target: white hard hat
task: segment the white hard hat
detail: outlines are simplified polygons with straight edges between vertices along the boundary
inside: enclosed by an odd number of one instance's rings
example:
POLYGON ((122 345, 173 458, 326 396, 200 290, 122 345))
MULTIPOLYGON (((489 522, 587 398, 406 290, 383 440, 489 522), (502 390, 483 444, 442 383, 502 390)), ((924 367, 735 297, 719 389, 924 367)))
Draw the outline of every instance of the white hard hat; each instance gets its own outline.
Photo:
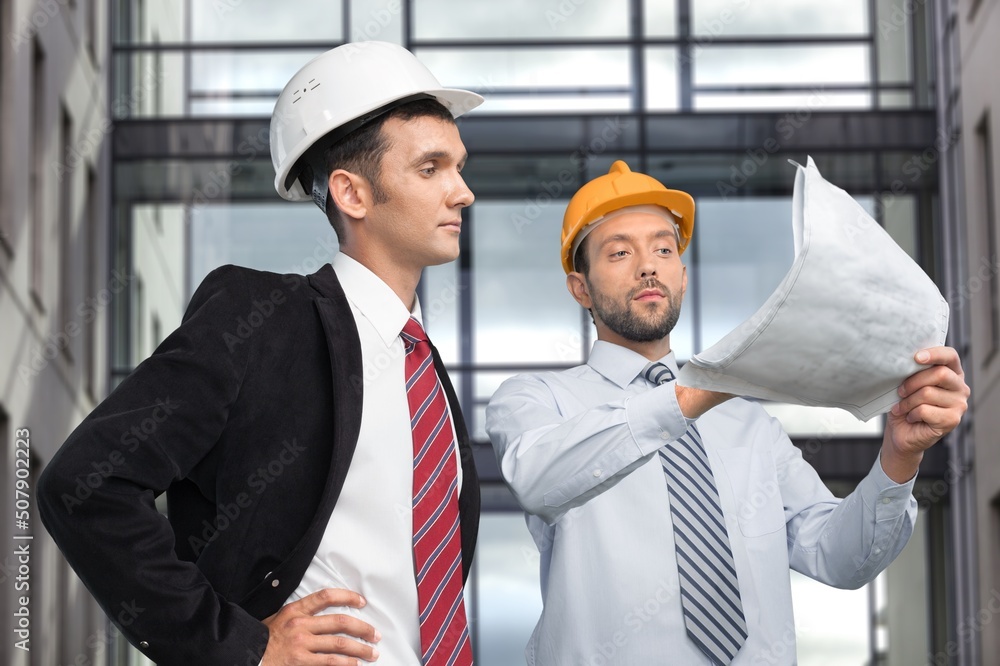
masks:
POLYGON ((293 76, 277 98, 270 126, 270 150, 276 175, 275 188, 280 196, 291 201, 314 200, 325 212, 328 176, 323 159, 326 149, 341 138, 399 105, 415 99, 431 98, 441 102, 456 118, 484 102, 481 96, 469 91, 443 88, 431 72, 411 53, 399 45, 385 42, 369 41, 346 44, 314 57, 293 76), (298 178, 305 166, 313 167, 313 192, 307 192, 298 178))

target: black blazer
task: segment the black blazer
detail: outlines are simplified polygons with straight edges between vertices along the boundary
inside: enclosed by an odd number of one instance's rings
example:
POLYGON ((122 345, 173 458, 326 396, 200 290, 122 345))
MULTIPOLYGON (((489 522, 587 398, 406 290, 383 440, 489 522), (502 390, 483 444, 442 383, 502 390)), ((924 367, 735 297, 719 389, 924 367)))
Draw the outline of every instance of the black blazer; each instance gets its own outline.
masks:
MULTIPOLYGON (((40 517, 73 568, 127 639, 158 664, 258 665, 269 635, 260 620, 276 612, 298 585, 319 544, 344 483, 360 431, 363 377, 360 343, 353 315, 332 267, 328 265, 310 276, 281 275, 228 266, 212 271, 194 295, 180 327, 79 425, 45 468, 37 488, 40 517), (169 521, 154 507, 155 496, 167 492, 169 521)), ((479 486, 466 427, 453 389, 435 349, 434 361, 449 401, 460 446, 463 482, 459 497, 464 575, 468 576, 479 524, 479 486)))

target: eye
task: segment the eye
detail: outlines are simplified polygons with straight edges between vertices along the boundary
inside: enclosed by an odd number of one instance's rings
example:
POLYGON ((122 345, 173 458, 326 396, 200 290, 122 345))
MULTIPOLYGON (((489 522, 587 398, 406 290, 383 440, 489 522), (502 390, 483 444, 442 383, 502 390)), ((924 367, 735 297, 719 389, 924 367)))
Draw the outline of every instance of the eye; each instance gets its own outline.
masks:
POLYGON ((434 166, 431 166, 420 169, 421 173, 428 176, 433 175, 436 171, 436 167, 434 166))
POLYGON ((619 251, 613 252, 611 256, 614 258, 622 258, 626 256, 627 256, 628 252, 627 250, 617 250, 619 251))
POLYGON ((657 253, 664 256, 668 256, 674 253, 672 249, 668 247, 663 247, 665 248, 660 248, 656 250, 657 253))

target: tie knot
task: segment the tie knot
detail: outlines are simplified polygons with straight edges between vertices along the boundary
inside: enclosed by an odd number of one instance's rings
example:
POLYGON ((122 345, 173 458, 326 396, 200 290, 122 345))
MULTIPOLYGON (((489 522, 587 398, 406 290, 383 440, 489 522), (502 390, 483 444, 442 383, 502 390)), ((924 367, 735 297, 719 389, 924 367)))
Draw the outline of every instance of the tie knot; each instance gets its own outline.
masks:
POLYGON ((659 385, 675 379, 674 374, 670 368, 664 364, 659 362, 655 362, 647 365, 643 371, 643 376, 650 382, 655 385, 659 385))
POLYGON ((413 345, 421 341, 427 341, 428 338, 420 323, 415 318, 410 317, 404 326, 400 334, 406 344, 413 345))

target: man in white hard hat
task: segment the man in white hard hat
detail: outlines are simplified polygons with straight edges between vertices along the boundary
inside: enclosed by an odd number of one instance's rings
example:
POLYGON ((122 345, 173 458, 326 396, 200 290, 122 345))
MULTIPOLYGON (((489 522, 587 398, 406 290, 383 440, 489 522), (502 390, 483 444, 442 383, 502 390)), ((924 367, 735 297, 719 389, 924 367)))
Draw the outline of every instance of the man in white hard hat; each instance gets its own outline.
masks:
POLYGON ((372 41, 341 46, 312 60, 291 79, 276 103, 270 132, 277 192, 288 200, 314 200, 328 217, 340 239, 340 254, 312 276, 278 275, 225 265, 208 275, 194 295, 181 325, 76 429, 45 470, 38 489, 42 519, 75 570, 128 640, 157 664, 293 665, 380 662, 408 666, 469 665, 473 660, 462 594, 476 541, 480 492, 466 429, 454 391, 422 327, 416 288, 423 268, 457 258, 463 209, 474 201, 461 175, 466 156, 454 119, 483 100, 472 92, 446 89, 405 48, 372 41), (169 521, 157 512, 153 499, 166 492, 169 521))
POLYGON ((543 611, 526 650, 528 665, 682 664, 686 666, 795 664, 795 641, 789 568, 836 587, 857 588, 873 580, 897 555, 910 537, 918 508, 911 491, 923 452, 958 425, 970 395, 956 350, 944 346, 918 351, 914 359, 925 367, 902 382, 899 402, 888 415, 881 453, 855 491, 842 501, 833 496, 777 423, 757 404, 726 394, 679 386, 669 335, 678 318, 688 279, 681 257, 693 233, 695 205, 691 195, 672 189, 618 161, 603 175, 584 185, 567 206, 562 235, 562 261, 570 293, 594 318, 598 336, 587 364, 569 370, 516 376, 503 384, 491 399, 485 419, 503 477, 527 513, 528 526, 540 550, 543 611))

